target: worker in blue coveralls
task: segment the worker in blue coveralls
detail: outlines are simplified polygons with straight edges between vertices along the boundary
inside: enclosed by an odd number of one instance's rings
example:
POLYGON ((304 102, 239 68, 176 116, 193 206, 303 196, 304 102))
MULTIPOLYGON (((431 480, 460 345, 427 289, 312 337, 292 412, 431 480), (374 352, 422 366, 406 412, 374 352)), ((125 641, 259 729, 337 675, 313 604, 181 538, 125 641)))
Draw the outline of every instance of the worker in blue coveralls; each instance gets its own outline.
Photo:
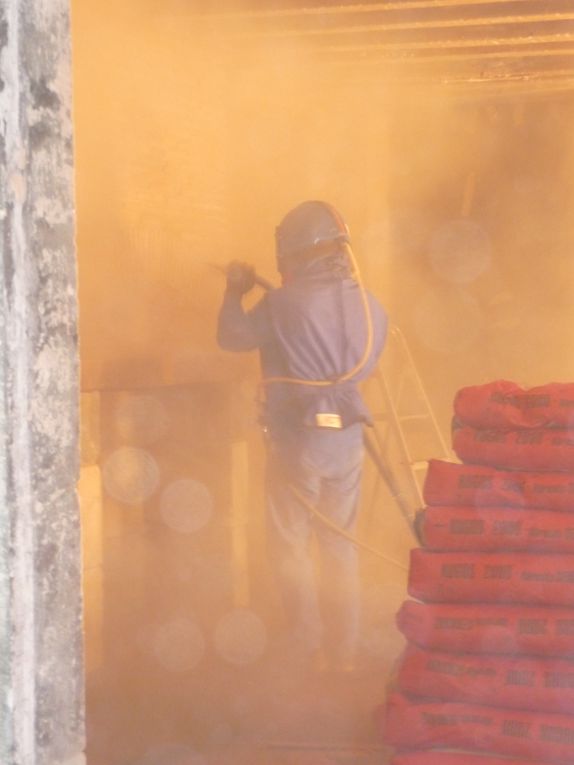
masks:
POLYGON ((252 310, 244 311, 241 297, 252 289, 257 280, 253 267, 235 261, 228 266, 226 289, 218 320, 218 344, 231 352, 259 349, 265 392, 262 420, 267 436, 268 452, 266 490, 272 560, 276 566, 293 643, 319 667, 352 671, 356 655, 360 613, 358 550, 348 538, 333 529, 333 525, 352 536, 356 523, 364 451, 362 429, 371 417, 356 385, 373 371, 385 342, 388 318, 377 300, 362 287, 350 247, 349 231, 338 211, 322 201, 307 201, 290 210, 276 230, 276 257, 283 285, 267 292, 252 310), (321 561, 321 587, 318 588, 310 542, 314 533, 321 561), (311 510, 317 510, 330 524, 324 523, 311 510))

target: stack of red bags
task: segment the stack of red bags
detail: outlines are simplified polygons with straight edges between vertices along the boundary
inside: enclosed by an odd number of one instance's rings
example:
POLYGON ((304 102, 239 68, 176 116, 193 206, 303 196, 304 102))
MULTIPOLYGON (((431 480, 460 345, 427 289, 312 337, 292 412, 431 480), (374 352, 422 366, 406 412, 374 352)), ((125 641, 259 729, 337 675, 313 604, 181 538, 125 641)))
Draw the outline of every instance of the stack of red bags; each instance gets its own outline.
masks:
POLYGON ((408 643, 397 674, 396 688, 384 710, 384 739, 398 750, 391 765, 574 765, 574 384, 553 384, 525 390, 511 382, 502 381, 460 390, 455 400, 454 450, 464 465, 431 460, 425 484, 425 508, 418 517, 422 548, 411 551, 409 594, 421 602, 405 601, 396 620, 408 643))

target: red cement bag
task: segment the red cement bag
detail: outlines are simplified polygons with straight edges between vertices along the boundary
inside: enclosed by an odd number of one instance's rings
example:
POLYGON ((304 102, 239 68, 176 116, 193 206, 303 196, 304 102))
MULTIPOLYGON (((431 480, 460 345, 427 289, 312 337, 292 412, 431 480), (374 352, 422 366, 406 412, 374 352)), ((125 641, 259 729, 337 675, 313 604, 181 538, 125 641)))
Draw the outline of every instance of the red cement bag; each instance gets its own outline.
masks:
POLYGON ((543 555, 528 553, 495 553, 433 552, 415 548, 411 553, 409 577, 409 595, 420 600, 434 602, 454 602, 521 603, 536 605, 574 606, 574 555, 543 555))
POLYGON ((396 616, 397 627, 409 642, 426 648, 456 652, 503 654, 524 654, 574 658, 574 610, 548 607, 477 604, 468 605, 450 604, 427 604, 405 601, 396 616))
POLYGON ((574 764, 574 716, 506 709, 477 705, 446 702, 410 701, 400 694, 392 694, 382 716, 381 726, 385 744, 399 748, 449 748, 468 749, 568 765, 574 764))
POLYGON ((480 430, 466 426, 454 428, 452 438, 453 449, 461 461, 474 464, 483 464, 504 469, 528 471, 574 471, 574 431, 541 429, 502 431, 496 430, 480 430))
POLYGON ((505 429, 551 427, 567 428, 574 425, 574 383, 552 383, 527 389, 522 388, 514 382, 499 380, 483 385, 465 387, 457 392, 454 402, 454 409, 457 419, 464 423, 480 429, 505 429))
POLYGON ((454 654, 443 652, 433 652, 411 647, 404 654, 397 676, 397 687, 407 695, 424 696, 447 701, 464 702, 528 710, 574 714, 574 662, 563 659, 536 657, 509 657, 503 656, 454 654))
POLYGON ((574 514, 532 509, 523 510, 505 507, 474 508, 462 507, 445 507, 433 506, 418 513, 417 528, 424 547, 433 550, 462 550, 495 552, 504 550, 549 552, 554 553, 574 553, 574 514))
POLYGON ((424 487, 424 500, 429 505, 495 506, 534 507, 556 510, 574 511, 574 475, 554 472, 545 473, 504 471, 489 467, 470 464, 464 465, 437 460, 430 460, 424 487))
POLYGON ((511 759, 481 754, 476 754, 425 750, 423 751, 412 752, 395 755, 391 760, 390 765, 549 765, 547 761, 535 760, 511 759))

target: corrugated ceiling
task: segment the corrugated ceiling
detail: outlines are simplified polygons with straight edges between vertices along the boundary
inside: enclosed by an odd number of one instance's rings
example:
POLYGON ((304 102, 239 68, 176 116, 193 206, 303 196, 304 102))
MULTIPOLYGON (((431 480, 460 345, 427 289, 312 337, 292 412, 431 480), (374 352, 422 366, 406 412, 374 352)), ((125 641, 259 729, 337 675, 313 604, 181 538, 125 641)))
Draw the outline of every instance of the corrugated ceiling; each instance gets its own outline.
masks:
POLYGON ((327 67, 340 68, 343 76, 366 82, 375 81, 434 82, 455 87, 474 85, 481 90, 522 89, 534 92, 550 92, 574 89, 574 0, 404 0, 355 4, 329 4, 293 1, 269 3, 264 10, 255 2, 242 11, 208 12, 209 23, 215 24, 219 35, 226 30, 236 42, 276 41, 277 45, 293 43, 306 48, 327 67))

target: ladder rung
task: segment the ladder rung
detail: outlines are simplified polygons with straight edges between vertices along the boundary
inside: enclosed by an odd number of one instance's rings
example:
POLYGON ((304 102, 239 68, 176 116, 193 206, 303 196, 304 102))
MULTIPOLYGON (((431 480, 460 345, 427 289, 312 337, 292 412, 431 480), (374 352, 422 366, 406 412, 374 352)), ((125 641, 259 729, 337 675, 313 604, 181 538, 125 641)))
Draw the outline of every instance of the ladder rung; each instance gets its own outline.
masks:
MULTIPOLYGON (((397 420, 400 422, 420 420, 430 419, 430 415, 426 413, 420 413, 422 414, 397 415, 397 420)), ((376 413, 372 415, 373 420, 378 421, 385 421, 389 419, 388 414, 384 413, 376 413)))

